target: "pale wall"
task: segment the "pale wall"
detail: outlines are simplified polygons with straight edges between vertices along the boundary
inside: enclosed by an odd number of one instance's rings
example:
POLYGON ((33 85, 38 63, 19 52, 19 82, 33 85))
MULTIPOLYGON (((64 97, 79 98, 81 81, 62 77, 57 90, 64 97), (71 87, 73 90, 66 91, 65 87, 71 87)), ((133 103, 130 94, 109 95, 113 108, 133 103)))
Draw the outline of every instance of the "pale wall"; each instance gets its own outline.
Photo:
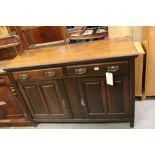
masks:
POLYGON ((0 37, 8 36, 9 35, 6 27, 4 26, 0 26, 0 37))
POLYGON ((141 37, 141 35, 142 27, 140 26, 109 26, 109 38, 116 38, 130 36, 132 37, 133 41, 140 41, 141 37))

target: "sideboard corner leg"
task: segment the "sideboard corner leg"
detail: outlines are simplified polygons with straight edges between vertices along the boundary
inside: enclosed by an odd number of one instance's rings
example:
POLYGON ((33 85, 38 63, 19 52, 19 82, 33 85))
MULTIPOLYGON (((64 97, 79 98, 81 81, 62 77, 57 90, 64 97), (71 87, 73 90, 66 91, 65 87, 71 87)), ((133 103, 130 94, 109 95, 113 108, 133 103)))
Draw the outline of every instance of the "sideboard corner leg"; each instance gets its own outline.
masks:
POLYGON ((133 128, 134 128, 134 120, 130 120, 130 127, 133 128))
POLYGON ((38 123, 33 121, 32 124, 34 127, 37 127, 38 123))

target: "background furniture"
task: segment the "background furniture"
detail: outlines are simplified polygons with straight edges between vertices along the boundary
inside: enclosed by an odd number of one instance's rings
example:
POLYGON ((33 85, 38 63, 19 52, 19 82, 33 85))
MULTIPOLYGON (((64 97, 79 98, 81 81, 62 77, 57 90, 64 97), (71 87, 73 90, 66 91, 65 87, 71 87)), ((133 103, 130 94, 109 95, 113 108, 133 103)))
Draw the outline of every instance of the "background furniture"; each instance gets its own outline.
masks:
MULTIPOLYGON (((12 126, 10 127, 17 126, 29 126, 33 124, 31 122, 26 120, 22 109, 19 105, 19 102, 17 98, 16 99, 16 94, 15 90, 10 81, 6 72, 2 72, 1 70, 0 75, 0 127, 5 126, 12 126)), ((3 67, 5 66, 3 62, 3 67)), ((2 65, 1 61, 0 64, 2 65)))
POLYGON ((10 81, 7 74, 3 69, 9 62, 9 61, 17 55, 19 51, 18 51, 20 48, 20 44, 19 37, 14 35, 15 36, 9 36, 1 37, 0 40, 0 127, 3 126, 27 126, 31 125, 31 122, 26 120, 22 109, 19 105, 19 102, 17 98, 16 99, 16 94, 15 90, 10 81))
POLYGON ((145 97, 148 96, 155 96, 155 26, 145 26, 144 28, 143 26, 142 33, 142 44, 145 50, 146 54, 146 58, 145 62, 146 60, 145 69, 145 76, 144 81, 145 79, 145 85, 144 89, 145 97))
POLYGON ((78 30, 71 28, 73 29, 68 29, 68 37, 70 42, 72 43, 76 42, 75 43, 79 41, 85 41, 90 40, 105 39, 103 38, 108 36, 108 27, 104 26, 84 26, 82 27, 80 28, 82 29, 76 29, 78 30))
POLYGON ((144 70, 143 72, 144 66, 144 59, 145 53, 143 48, 142 47, 141 43, 139 42, 134 42, 135 48, 136 48, 138 53, 139 53, 138 57, 136 57, 135 62, 135 95, 142 98, 140 99, 143 100, 144 98, 144 93, 143 82, 143 78, 144 70))
POLYGON ((21 49, 19 36, 15 35, 11 36, 0 37, 0 60, 9 59, 13 58, 19 54, 20 54, 21 50, 22 51, 21 49))
POLYGON ((130 126, 134 127, 134 106, 135 90, 134 86, 135 76, 135 68, 134 59, 138 54, 130 38, 121 38, 112 40, 88 42, 84 44, 75 44, 63 46, 63 48, 59 46, 49 49, 45 48, 41 50, 33 50, 33 53, 23 55, 12 60, 5 69, 8 73, 10 79, 14 84, 18 97, 23 108, 24 108, 28 118, 34 122, 130 122, 130 126), (106 72, 110 72, 113 74, 114 82, 113 86, 107 84, 105 74, 106 72), (26 62, 27 58, 30 62, 26 62))
POLYGON ((66 28, 63 26, 16 26, 14 27, 8 27, 9 31, 14 34, 15 33, 19 35, 21 40, 21 43, 23 47, 23 49, 30 49, 44 47, 50 46, 52 43, 53 42, 57 41, 64 42, 65 45, 67 42, 66 32, 66 28))
POLYGON ((12 34, 18 34, 21 40, 21 43, 23 47, 23 49, 28 49, 44 47, 49 46, 53 42, 57 41, 64 42, 65 45, 67 43, 67 39, 65 35, 65 32, 66 30, 64 26, 9 26, 8 29, 12 34))

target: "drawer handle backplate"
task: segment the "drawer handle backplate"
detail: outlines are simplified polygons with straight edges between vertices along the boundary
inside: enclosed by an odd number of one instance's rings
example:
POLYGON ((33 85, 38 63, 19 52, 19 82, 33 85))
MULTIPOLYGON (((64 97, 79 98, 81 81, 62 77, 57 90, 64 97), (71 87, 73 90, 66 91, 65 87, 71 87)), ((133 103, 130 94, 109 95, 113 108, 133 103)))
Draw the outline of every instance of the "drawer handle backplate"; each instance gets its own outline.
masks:
POLYGON ((75 69, 75 74, 79 74, 79 75, 87 73, 86 72, 86 68, 77 68, 79 69, 75 69))
POLYGON ((114 72, 119 71, 120 67, 117 65, 113 65, 115 66, 108 66, 107 69, 108 72, 114 72))
POLYGON ((44 76, 48 77, 52 77, 55 76, 56 72, 55 74, 55 71, 46 71, 44 74, 44 76))
POLYGON ((29 78, 29 75, 25 73, 26 74, 20 74, 20 79, 24 80, 29 78))

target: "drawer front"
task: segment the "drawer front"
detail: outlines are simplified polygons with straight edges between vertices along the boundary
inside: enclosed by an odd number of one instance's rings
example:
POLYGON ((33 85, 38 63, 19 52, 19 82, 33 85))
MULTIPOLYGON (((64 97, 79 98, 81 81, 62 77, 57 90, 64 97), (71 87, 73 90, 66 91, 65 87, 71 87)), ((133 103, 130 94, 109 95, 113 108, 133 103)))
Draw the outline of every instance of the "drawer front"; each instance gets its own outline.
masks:
POLYGON ((114 73, 112 74, 121 73, 119 74, 128 72, 128 61, 124 61, 120 62, 114 62, 106 63, 90 64, 84 65, 68 66, 67 69, 67 75, 70 76, 75 76, 92 75, 102 75, 109 71, 110 72, 114 73))
POLYGON ((34 70, 30 70, 24 71, 14 72, 13 75, 16 81, 17 80, 33 80, 37 79, 41 80, 46 79, 57 78, 61 78, 63 75, 62 68, 60 67, 58 68, 52 68, 44 69, 34 70))

